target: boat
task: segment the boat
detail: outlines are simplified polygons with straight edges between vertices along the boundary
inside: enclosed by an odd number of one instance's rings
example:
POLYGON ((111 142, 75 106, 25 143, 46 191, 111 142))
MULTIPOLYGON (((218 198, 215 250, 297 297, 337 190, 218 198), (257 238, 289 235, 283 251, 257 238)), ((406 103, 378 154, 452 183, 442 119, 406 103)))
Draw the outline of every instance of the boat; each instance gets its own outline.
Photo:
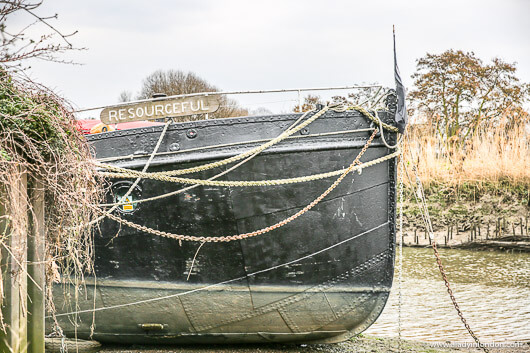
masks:
MULTIPOLYGON (((206 118, 219 107, 218 91, 157 98, 107 107, 101 113, 102 122, 109 126, 135 121, 158 120, 158 124, 140 123, 139 127, 86 135, 101 173, 109 179, 107 198, 94 239, 94 273, 84 278, 83 285, 57 284, 54 288, 55 313, 47 321, 48 332, 59 326, 65 336, 122 344, 169 344, 285 342, 330 343, 343 341, 366 330, 380 315, 389 296, 394 270, 396 226, 396 165, 398 132, 402 133, 407 122, 403 85, 394 59, 396 89, 383 91, 384 107, 381 111, 335 103, 318 106, 309 112, 213 119, 206 118), (203 116, 202 120, 175 123, 162 117, 194 115, 203 116)), ((265 91, 221 93, 261 93, 265 91)))
MULTIPOLYGON (((367 111, 319 106, 314 112, 203 120, 111 131, 86 136, 98 160, 123 177, 113 178, 107 202, 119 205, 113 215, 102 222, 94 238, 95 275, 85 279, 85 285, 77 288, 78 299, 74 304, 66 299, 63 284, 55 287, 56 319, 66 336, 115 343, 157 343, 314 342, 325 343, 342 341, 365 330, 375 321, 384 308, 392 284, 394 261, 396 197, 396 152, 388 145, 396 143, 396 131, 374 131, 378 124, 367 118, 367 111), (309 120, 317 114, 321 115, 294 133, 278 141, 218 178, 211 178, 233 166, 234 162, 202 170, 200 166, 211 165, 253 151, 309 120), (360 162, 381 161, 373 166, 352 169, 334 189, 311 208, 292 221, 269 229, 311 205, 353 161, 368 143, 360 162), (177 177, 166 172, 199 167, 199 171, 185 177, 230 184, 193 186, 167 179, 177 177), (216 238, 243 234, 228 241, 207 241, 200 237, 216 238), (168 235, 189 234, 202 240, 196 242, 168 235), (271 180, 289 181, 271 185, 259 184, 271 180), (300 176, 315 176, 319 178, 298 182, 300 176), (253 181, 260 185, 239 186, 242 181, 253 181), (160 194, 168 197, 143 202, 160 194), (257 235, 252 232, 264 229, 268 230, 257 235)), ((376 113, 382 125, 395 126, 396 94, 389 91, 386 110, 376 113)))

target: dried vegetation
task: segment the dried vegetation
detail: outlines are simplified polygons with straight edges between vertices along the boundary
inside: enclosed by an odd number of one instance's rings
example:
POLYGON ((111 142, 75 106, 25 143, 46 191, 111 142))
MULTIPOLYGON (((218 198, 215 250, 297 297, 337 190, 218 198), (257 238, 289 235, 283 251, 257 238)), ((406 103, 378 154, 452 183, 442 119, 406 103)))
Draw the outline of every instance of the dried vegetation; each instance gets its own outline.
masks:
MULTIPOLYGON (((85 140, 75 128, 74 121, 70 108, 65 101, 44 88, 18 78, 14 78, 4 70, 0 70, 0 201, 7 209, 4 217, 11 231, 26 232, 28 229, 16 229, 28 226, 23 220, 27 215, 25 205, 19 206, 12 201, 19 190, 13 186, 21 171, 28 174, 29 190, 33 187, 33 178, 40 178, 44 181, 45 194, 47 277, 48 283, 57 278, 58 267, 64 277, 79 283, 83 275, 92 271, 92 244, 90 228, 76 228, 77 225, 88 222, 95 217, 93 209, 88 206, 99 203, 104 191, 101 187, 94 167, 86 161, 91 157, 85 140)), ((0 235, 0 248, 6 248, 8 234, 5 230, 0 235)), ((48 309, 53 311, 52 296, 48 293, 48 309)))

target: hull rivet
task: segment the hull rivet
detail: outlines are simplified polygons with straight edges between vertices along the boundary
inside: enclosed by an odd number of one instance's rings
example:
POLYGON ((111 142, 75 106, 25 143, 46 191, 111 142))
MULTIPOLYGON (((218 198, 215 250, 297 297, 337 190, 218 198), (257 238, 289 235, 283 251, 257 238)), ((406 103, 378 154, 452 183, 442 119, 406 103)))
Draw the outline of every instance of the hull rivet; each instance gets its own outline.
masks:
POLYGON ((196 137, 197 137, 197 131, 194 129, 189 129, 188 131, 187 129, 186 136, 191 139, 192 139, 196 137))

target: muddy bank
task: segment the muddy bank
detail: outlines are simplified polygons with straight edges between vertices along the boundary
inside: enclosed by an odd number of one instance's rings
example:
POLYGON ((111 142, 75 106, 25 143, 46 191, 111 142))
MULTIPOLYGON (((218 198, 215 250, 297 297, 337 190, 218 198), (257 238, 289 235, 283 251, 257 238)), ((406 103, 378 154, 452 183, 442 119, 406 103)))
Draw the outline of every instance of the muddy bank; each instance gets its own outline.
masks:
MULTIPOLYGON (((458 189, 439 186, 426 189, 426 200, 434 232, 435 241, 439 246, 484 249, 515 250, 527 251, 530 247, 530 208, 528 192, 517 190, 499 188, 480 190, 476 186, 466 189, 462 187, 458 189)), ((403 207, 403 221, 404 245, 411 246, 429 246, 430 242, 420 210, 411 191, 407 190, 403 207)))
MULTIPOLYGON (((399 339, 393 338, 379 338, 362 335, 342 343, 334 344, 309 345, 301 344, 236 345, 222 346, 218 345, 198 346, 134 346, 127 347, 121 346, 105 346, 99 352, 114 353, 214 353, 321 353, 340 353, 391 352, 410 352, 414 353, 425 352, 437 353, 448 352, 479 352, 480 350, 469 348, 457 348, 456 344, 452 345, 446 343, 447 347, 437 347, 438 343, 432 343, 418 342, 402 340, 400 345, 399 339)), ((528 350, 530 346, 526 344, 518 348, 513 352, 523 352, 528 350)), ((506 348, 501 352, 507 352, 506 348)))
MULTIPOLYGON (((474 240, 466 239, 449 239, 449 242, 445 235, 435 232, 435 239, 438 248, 468 249, 469 250, 492 250, 505 251, 530 252, 530 237, 525 237, 509 236, 491 239, 472 238, 474 240)), ((431 242, 428 237, 423 237, 420 241, 413 234, 411 240, 411 235, 404 231, 404 246, 413 247, 431 247, 431 242)))

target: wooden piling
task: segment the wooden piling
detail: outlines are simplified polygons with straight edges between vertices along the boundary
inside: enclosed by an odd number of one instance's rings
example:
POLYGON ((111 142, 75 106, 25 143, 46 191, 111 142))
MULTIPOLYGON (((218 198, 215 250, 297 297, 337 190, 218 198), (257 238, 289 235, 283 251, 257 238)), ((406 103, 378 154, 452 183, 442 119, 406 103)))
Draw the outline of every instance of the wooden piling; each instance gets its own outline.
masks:
POLYGON ((28 321, 27 325, 28 345, 28 353, 44 353, 45 349, 44 335, 45 331, 45 271, 45 222, 44 186, 41 178, 33 178, 33 184, 30 190, 30 200, 33 211, 30 215, 30 233, 28 237, 28 278, 27 288, 28 292, 28 321))
POLYGON ((497 218, 497 226, 495 234, 495 237, 498 238, 501 236, 501 217, 497 218))
POLYGON ((20 166, 13 184, 5 187, 14 188, 10 190, 4 190, 2 199, 6 204, 0 206, 0 215, 9 216, 0 218, 0 227, 4 240, 2 248, 2 261, 1 265, 4 293, 1 309, 5 325, 4 330, 0 329, 0 352, 27 353, 27 279, 26 258, 27 236, 27 173, 20 166), (17 210, 21 216, 16 219, 11 218, 12 214, 11 210, 17 210))

